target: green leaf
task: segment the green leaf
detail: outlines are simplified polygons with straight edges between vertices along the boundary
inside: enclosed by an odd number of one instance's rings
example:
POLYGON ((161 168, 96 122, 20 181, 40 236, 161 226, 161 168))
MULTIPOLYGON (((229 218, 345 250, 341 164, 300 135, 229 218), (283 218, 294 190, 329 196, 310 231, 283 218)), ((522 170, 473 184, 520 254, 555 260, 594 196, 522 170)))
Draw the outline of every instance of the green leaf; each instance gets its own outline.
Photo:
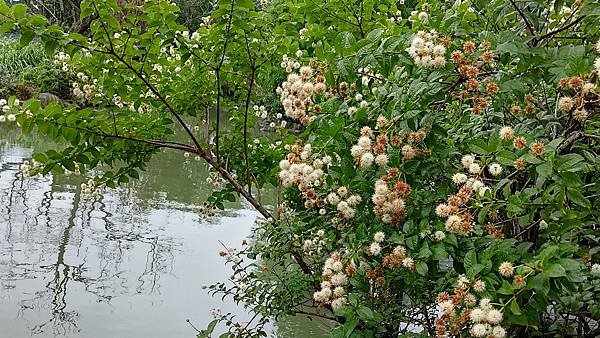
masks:
POLYGON ((474 249, 473 249, 468 252, 467 253, 464 258, 464 265, 466 270, 468 270, 472 268, 476 263, 477 265, 477 258, 476 253, 474 249))
POLYGON ((547 267, 545 267, 543 272, 546 276, 555 278, 558 277, 562 277, 566 276, 566 272, 562 265, 561 265, 557 263, 553 263, 547 267))
POLYGON ((416 263, 416 270, 420 275, 425 276, 427 275, 428 271, 428 266, 425 262, 419 261, 421 262, 416 263))
POLYGON ((585 208, 591 208, 591 202, 577 189, 575 189, 571 187, 567 188, 567 196, 570 200, 579 205, 585 208))
POLYGON ((15 19, 20 19, 24 17, 27 11, 27 6, 24 4, 17 4, 12 7, 15 19))
POLYGON ((513 293, 513 287, 505 280, 502 281, 502 286, 496 291, 499 293, 505 295, 512 295, 513 293))
POLYGON ((361 306, 357 311, 359 318, 365 321, 371 321, 374 319, 374 315, 372 310, 368 307, 364 306, 361 306))
POLYGON ((512 313, 512 314, 517 315, 517 316, 522 314, 521 310, 518 303, 517 303, 516 299, 511 300, 510 309, 512 313))
POLYGON ((566 270, 569 271, 573 271, 581 269, 582 265, 582 264, 575 260, 570 258, 561 258, 558 263, 566 270))

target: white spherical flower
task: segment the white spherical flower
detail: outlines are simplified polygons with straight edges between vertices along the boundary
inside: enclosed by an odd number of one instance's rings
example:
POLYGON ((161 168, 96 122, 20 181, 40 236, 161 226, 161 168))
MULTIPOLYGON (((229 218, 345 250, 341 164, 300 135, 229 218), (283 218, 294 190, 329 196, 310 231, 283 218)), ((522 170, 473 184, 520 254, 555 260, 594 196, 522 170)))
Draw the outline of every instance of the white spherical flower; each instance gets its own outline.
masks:
POLYGON ((446 237, 445 233, 442 231, 436 231, 434 234, 434 239, 437 241, 443 241, 446 237))
POLYGON ((374 236, 374 241, 378 243, 382 242, 385 238, 385 233, 383 232, 376 232, 374 236))
POLYGON ((342 271, 343 267, 343 266, 342 262, 338 261, 335 261, 331 266, 331 270, 338 272, 342 271))
POLYGON ((16 121, 16 116, 13 114, 8 114, 7 117, 6 117, 9 122, 13 122, 16 121))
POLYGON ((506 336, 506 332, 503 328, 499 326, 495 326, 492 330, 492 334, 494 337, 495 338, 503 338, 506 336))
POLYGON ((333 291, 334 298, 335 297, 337 298, 341 297, 345 295, 345 291, 343 287, 336 287, 333 291))
POLYGON ((341 273, 336 273, 338 274, 333 275, 330 280, 331 284, 335 286, 340 286, 344 285, 348 283, 348 278, 345 274, 341 273))
POLYGON ((347 301, 345 297, 339 297, 341 298, 337 298, 331 302, 331 307, 332 305, 333 310, 335 310, 339 309, 345 305, 347 301))
POLYGON ((470 316, 471 321, 476 322, 476 323, 484 321, 486 318, 486 312, 479 308, 476 308, 471 311, 470 316))
POLYGON ((444 301, 439 304, 441 308, 441 311, 445 314, 449 314, 453 313, 454 309, 454 305, 451 301, 447 300, 449 301, 444 301))
POLYGON ((499 310, 493 309, 489 311, 488 310, 487 317, 486 315, 487 321, 491 324, 498 324, 502 321, 503 317, 503 314, 499 310))
POLYGON ((375 242, 373 242, 370 246, 368 252, 369 250, 369 254, 374 255, 374 256, 379 255, 381 251, 381 247, 379 243, 375 242))
POLYGON ((469 168, 471 164, 473 164, 475 160, 475 157, 472 155, 464 155, 461 160, 462 165, 466 168, 469 168))
POLYGON ((340 203, 340 199, 338 195, 337 194, 332 192, 333 193, 328 194, 327 199, 328 202, 332 205, 336 206, 340 203))
POLYGON ((375 163, 380 166, 383 166, 387 164, 388 162, 388 158, 386 154, 380 154, 375 157, 375 163))
POLYGON ((485 282, 481 280, 478 280, 474 282, 473 286, 473 290, 476 292, 481 292, 485 291, 486 286, 485 282))
POLYGON ((404 267, 410 269, 414 267, 414 260, 411 258, 409 257, 407 257, 403 259, 402 264, 404 267))
POLYGON ((466 182, 468 178, 467 175, 466 175, 462 173, 457 173, 452 176, 452 178, 453 182, 458 185, 466 182))
POLYGON ((351 156, 356 158, 357 157, 361 157, 367 150, 359 145, 355 145, 351 147, 350 152, 351 156))
POLYGON ((594 65, 595 68, 597 73, 600 74, 600 57, 599 57, 597 58, 596 59, 594 65))
POLYGON ((596 264, 598 263, 591 265, 591 273, 596 276, 600 276, 600 264, 596 264))
POLYGON ((487 332, 487 326, 484 324, 478 323, 480 324, 476 324, 472 327, 471 332, 474 337, 482 337, 486 336, 487 332))
POLYGON ((514 138, 514 132, 513 128, 509 126, 506 126, 500 129, 499 135, 502 140, 509 140, 514 138))
POLYGON ((357 143, 360 147, 367 148, 371 149, 372 142, 370 138, 366 136, 361 136, 363 137, 360 137, 357 143))
POLYGON ((488 166, 488 168, 489 172, 494 176, 498 176, 502 173, 503 169, 501 165, 497 163, 493 163, 488 166))
POLYGON ((450 209, 448 205, 444 204, 439 204, 438 206, 437 204, 435 211, 437 216, 438 215, 440 217, 448 217, 449 215, 450 209))
POLYGON ((362 168, 367 168, 371 166, 374 160, 374 157, 372 153, 368 152, 364 154, 363 154, 360 159, 359 166, 362 168))
POLYGON ((435 45, 432 50, 433 54, 437 56, 440 56, 445 54, 446 50, 446 48, 442 45, 435 45))
POLYGON ((423 11, 419 13, 418 16, 419 21, 424 22, 422 23, 427 23, 429 18, 429 15, 425 12, 423 11))
POLYGON ((480 165, 476 163, 471 163, 468 168, 469 172, 473 174, 477 174, 480 173, 481 169, 480 165))
POLYGON ((279 164, 281 170, 289 170, 291 165, 291 164, 288 160, 284 159, 285 160, 281 160, 279 164))
POLYGON ((491 300, 488 298, 482 298, 479 303, 479 307, 484 311, 489 310, 492 308, 491 304, 491 300))

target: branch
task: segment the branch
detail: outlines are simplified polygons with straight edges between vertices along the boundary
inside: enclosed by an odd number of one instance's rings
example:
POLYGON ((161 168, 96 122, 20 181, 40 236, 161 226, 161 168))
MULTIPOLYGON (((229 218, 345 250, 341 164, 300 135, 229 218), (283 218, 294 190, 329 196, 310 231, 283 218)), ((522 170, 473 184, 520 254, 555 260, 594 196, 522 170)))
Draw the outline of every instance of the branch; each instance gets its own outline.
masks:
POLYGON ((540 42, 547 38, 549 38, 572 27, 582 21, 586 16, 582 16, 573 21, 566 25, 556 29, 539 37, 534 39, 534 45, 535 45, 540 42))
POLYGON ((530 35, 534 36, 536 35, 531 24, 527 18, 526 17, 524 13, 516 4, 513 0, 509 0, 512 5, 516 10, 523 20, 526 26, 528 31, 529 31, 530 35))

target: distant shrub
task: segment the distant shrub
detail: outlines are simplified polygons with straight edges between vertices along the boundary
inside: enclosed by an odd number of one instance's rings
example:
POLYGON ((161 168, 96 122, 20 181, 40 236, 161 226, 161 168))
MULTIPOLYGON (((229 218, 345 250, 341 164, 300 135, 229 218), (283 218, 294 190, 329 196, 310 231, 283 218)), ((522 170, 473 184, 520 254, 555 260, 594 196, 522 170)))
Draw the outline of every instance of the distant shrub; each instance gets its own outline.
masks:
POLYGON ((47 60, 34 67, 26 68, 21 75, 22 82, 32 87, 37 89, 38 92, 44 92, 51 93, 61 98, 66 98, 70 97, 70 81, 69 77, 66 73, 59 69, 51 61, 47 60))

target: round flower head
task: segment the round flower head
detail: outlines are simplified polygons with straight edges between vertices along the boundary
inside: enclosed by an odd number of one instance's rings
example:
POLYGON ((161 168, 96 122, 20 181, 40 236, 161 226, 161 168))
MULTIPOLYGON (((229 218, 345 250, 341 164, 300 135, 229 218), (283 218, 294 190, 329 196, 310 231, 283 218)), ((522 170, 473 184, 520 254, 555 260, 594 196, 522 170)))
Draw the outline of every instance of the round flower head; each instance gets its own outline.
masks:
POLYGON ((434 234, 434 239, 437 241, 441 241, 445 239, 446 237, 445 233, 442 231, 436 231, 434 234))
POLYGON ((359 166, 362 168, 367 168, 371 166, 374 160, 374 157, 372 153, 368 152, 362 155, 360 159, 359 166))
POLYGON ((473 290, 477 292, 481 292, 485 291, 486 286, 485 282, 481 280, 478 280, 474 282, 473 286, 473 290))
POLYGON ((502 321, 503 317, 503 314, 499 310, 493 309, 489 311, 488 310, 487 317, 486 315, 487 321, 491 324, 498 324, 502 321))
POLYGON ((472 155, 464 155, 461 160, 462 165, 466 168, 469 168, 471 164, 473 164, 475 160, 474 156, 472 155))
POLYGON ((481 172, 481 168, 479 164, 475 163, 471 163, 468 168, 469 172, 473 174, 477 174, 481 172))
POLYGON ((341 298, 337 298, 331 302, 331 305, 334 310, 336 310, 340 308, 345 305, 347 300, 346 299, 345 297, 339 297, 341 298))
POLYGON ((509 126, 506 126, 500 129, 499 135, 502 140, 509 140, 514 138, 514 132, 513 128, 509 126))
POLYGON ((376 232, 374 236, 374 241, 378 243, 382 242, 385 238, 385 233, 383 232, 376 232))
POLYGON ((484 324, 478 323, 480 324, 476 324, 472 327, 471 332, 474 337, 482 337, 486 336, 487 332, 487 326, 484 324))
POLYGON ((380 254, 381 250, 381 246, 377 242, 373 242, 370 246, 368 251, 369 251, 370 254, 375 256, 380 254))
POLYGON ((444 301, 439 304, 443 313, 447 314, 451 314, 454 310, 454 305, 451 301, 447 300, 449 301, 444 301))
POLYGON ((600 264, 596 264, 598 263, 591 265, 591 273, 596 276, 600 276, 600 264))
POLYGON ((458 185, 466 182, 468 178, 467 175, 466 175, 462 173, 457 173, 452 176, 452 178, 453 182, 458 185))
POLYGON ((494 176, 499 176, 502 172, 503 169, 501 165, 497 163, 493 163, 489 165, 488 169, 491 175, 492 174, 494 176))
POLYGON ((509 277, 513 275, 514 271, 514 267, 513 267, 512 263, 508 262, 503 262, 499 267, 499 271, 501 275, 505 277, 509 277))
POLYGON ((562 97, 561 99, 560 97, 558 104, 558 108, 562 111, 567 112, 571 110, 574 106, 575 102, 571 97, 562 97))
POLYGON ((476 308, 471 311, 470 316, 471 321, 476 322, 476 323, 484 321, 486 318, 486 314, 483 310, 479 308, 476 308))
POLYGON ((503 328, 499 326, 495 326, 492 331, 492 336, 493 334, 494 338, 504 338, 506 334, 506 332, 503 328))

